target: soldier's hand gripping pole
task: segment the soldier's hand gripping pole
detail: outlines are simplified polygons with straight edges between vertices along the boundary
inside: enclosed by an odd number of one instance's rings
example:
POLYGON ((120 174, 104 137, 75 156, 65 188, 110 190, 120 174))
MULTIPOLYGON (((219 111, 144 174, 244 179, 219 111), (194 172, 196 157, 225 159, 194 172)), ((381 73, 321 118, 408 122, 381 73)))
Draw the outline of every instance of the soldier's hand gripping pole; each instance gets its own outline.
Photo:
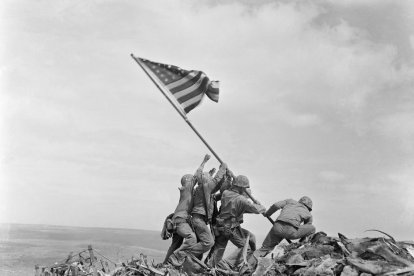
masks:
MULTIPOLYGON (((260 204, 261 206, 261 203, 256 199, 247 191, 246 192, 246 193, 249 197, 255 204, 260 204)), ((262 215, 268 219, 272 224, 272 226, 275 222, 270 216, 266 216, 265 213, 262 213, 262 215)), ((293 242, 289 239, 286 239, 286 240, 289 244, 293 242)))
MULTIPOLYGON (((249 193, 246 189, 246 193, 252 201, 256 204, 262 205, 261 204, 261 203, 250 194, 252 193, 249 193)), ((261 214, 268 219, 272 224, 272 225, 276 222, 270 217, 265 215, 265 213, 261 214)))
MULTIPOLYGON (((249 198, 256 204, 262 205, 261 204, 261 203, 251 195, 251 193, 246 190, 247 191, 245 191, 249 198)), ((272 226, 275 222, 271 217, 267 216, 263 213, 263 216, 267 218, 272 224, 272 226)), ((234 178, 236 177, 233 172, 229 169, 228 170, 229 174, 234 178)))

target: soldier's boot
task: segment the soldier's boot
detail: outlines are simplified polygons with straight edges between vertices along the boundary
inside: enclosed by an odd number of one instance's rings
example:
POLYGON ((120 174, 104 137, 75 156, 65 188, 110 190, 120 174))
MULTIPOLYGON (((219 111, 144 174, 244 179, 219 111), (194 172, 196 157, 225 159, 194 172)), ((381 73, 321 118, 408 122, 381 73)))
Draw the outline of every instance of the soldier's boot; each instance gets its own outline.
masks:
POLYGON ((187 254, 185 252, 181 251, 177 252, 175 252, 169 257, 168 262, 171 264, 176 267, 181 267, 185 261, 187 256, 187 254))

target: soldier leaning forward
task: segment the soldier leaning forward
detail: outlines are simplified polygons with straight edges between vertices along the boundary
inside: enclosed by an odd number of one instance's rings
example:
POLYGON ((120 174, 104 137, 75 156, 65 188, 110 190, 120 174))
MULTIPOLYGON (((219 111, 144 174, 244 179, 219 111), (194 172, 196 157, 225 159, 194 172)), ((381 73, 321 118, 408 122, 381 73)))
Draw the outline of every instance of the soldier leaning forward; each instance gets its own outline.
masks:
POLYGON ((313 218, 311 214, 313 203, 309 197, 304 196, 297 201, 292 199, 288 199, 274 203, 266 212, 265 215, 269 217, 278 210, 281 210, 280 213, 273 226, 268 233, 260 249, 257 250, 254 254, 259 257, 264 257, 274 249, 276 245, 280 243, 284 238, 289 239, 303 239, 312 234, 315 233, 315 228, 312 224, 313 218))

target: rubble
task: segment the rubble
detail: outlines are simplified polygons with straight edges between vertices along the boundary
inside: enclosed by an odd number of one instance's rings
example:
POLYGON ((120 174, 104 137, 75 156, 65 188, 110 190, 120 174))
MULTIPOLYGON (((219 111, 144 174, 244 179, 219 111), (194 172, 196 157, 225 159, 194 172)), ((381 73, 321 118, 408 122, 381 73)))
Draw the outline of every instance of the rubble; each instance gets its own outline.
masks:
POLYGON ((288 244, 278 244, 278 251, 283 251, 275 257, 260 258, 254 272, 241 268, 237 271, 221 269, 210 269, 201 261, 194 257, 187 258, 183 266, 177 269, 168 264, 156 264, 148 261, 146 256, 142 254, 138 257, 121 263, 117 263, 110 260, 91 247, 78 254, 71 254, 62 262, 49 267, 37 268, 36 276, 80 275, 119 276, 135 275, 146 276, 154 276, 207 275, 228 275, 279 276, 290 275, 305 276, 328 275, 342 276, 397 275, 405 276, 414 275, 414 242, 398 242, 392 236, 372 238, 359 238, 351 239, 339 233, 338 238, 328 236, 323 232, 319 232, 309 237, 305 241, 288 244), (85 251, 89 251, 89 255, 85 256, 85 251))
POLYGON ((412 243, 398 242, 391 237, 387 238, 364 238, 350 239, 339 233, 338 238, 327 236, 324 232, 319 232, 309 237, 305 242, 299 243, 294 243, 287 245, 280 245, 284 251, 283 255, 274 259, 273 266, 266 274, 257 274, 254 276, 269 275, 295 275, 312 276, 320 275, 355 276, 360 275, 364 276, 371 275, 414 275, 414 258, 411 253, 414 247, 412 243))

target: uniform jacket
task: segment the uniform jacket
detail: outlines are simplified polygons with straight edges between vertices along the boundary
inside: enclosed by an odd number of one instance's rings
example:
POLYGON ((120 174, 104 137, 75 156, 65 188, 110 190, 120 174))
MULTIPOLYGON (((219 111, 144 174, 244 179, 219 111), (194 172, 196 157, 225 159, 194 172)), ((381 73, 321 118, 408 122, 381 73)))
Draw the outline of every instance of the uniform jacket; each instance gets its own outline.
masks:
POLYGON ((265 214, 266 216, 270 216, 278 210, 281 209, 280 214, 276 220, 277 221, 282 221, 287 223, 297 228, 301 225, 302 221, 305 224, 312 224, 313 219, 311 214, 305 205, 296 201, 292 199, 285 199, 287 200, 280 201, 273 204, 265 214))
POLYGON ((219 183, 223 178, 227 169, 225 165, 220 165, 219 171, 215 174, 214 178, 208 173, 204 173, 201 169, 197 170, 196 175, 195 175, 198 181, 199 185, 195 188, 194 193, 194 198, 193 205, 192 214, 198 214, 206 216, 206 205, 208 209, 208 221, 212 218, 214 207, 214 202, 212 198, 213 193, 215 193, 219 188, 219 183))
POLYGON ((220 212, 217 218, 217 222, 221 221, 227 224, 231 221, 231 227, 235 227, 243 222, 243 213, 252 213, 259 214, 262 206, 257 204, 251 203, 247 198, 240 194, 231 190, 226 190, 222 193, 221 200, 221 205, 220 212))
POLYGON ((179 188, 180 192, 180 197, 179 202, 174 212, 173 219, 180 218, 186 219, 189 217, 189 213, 191 212, 192 203, 194 186, 195 185, 195 181, 191 181, 190 183, 187 183, 179 188))

